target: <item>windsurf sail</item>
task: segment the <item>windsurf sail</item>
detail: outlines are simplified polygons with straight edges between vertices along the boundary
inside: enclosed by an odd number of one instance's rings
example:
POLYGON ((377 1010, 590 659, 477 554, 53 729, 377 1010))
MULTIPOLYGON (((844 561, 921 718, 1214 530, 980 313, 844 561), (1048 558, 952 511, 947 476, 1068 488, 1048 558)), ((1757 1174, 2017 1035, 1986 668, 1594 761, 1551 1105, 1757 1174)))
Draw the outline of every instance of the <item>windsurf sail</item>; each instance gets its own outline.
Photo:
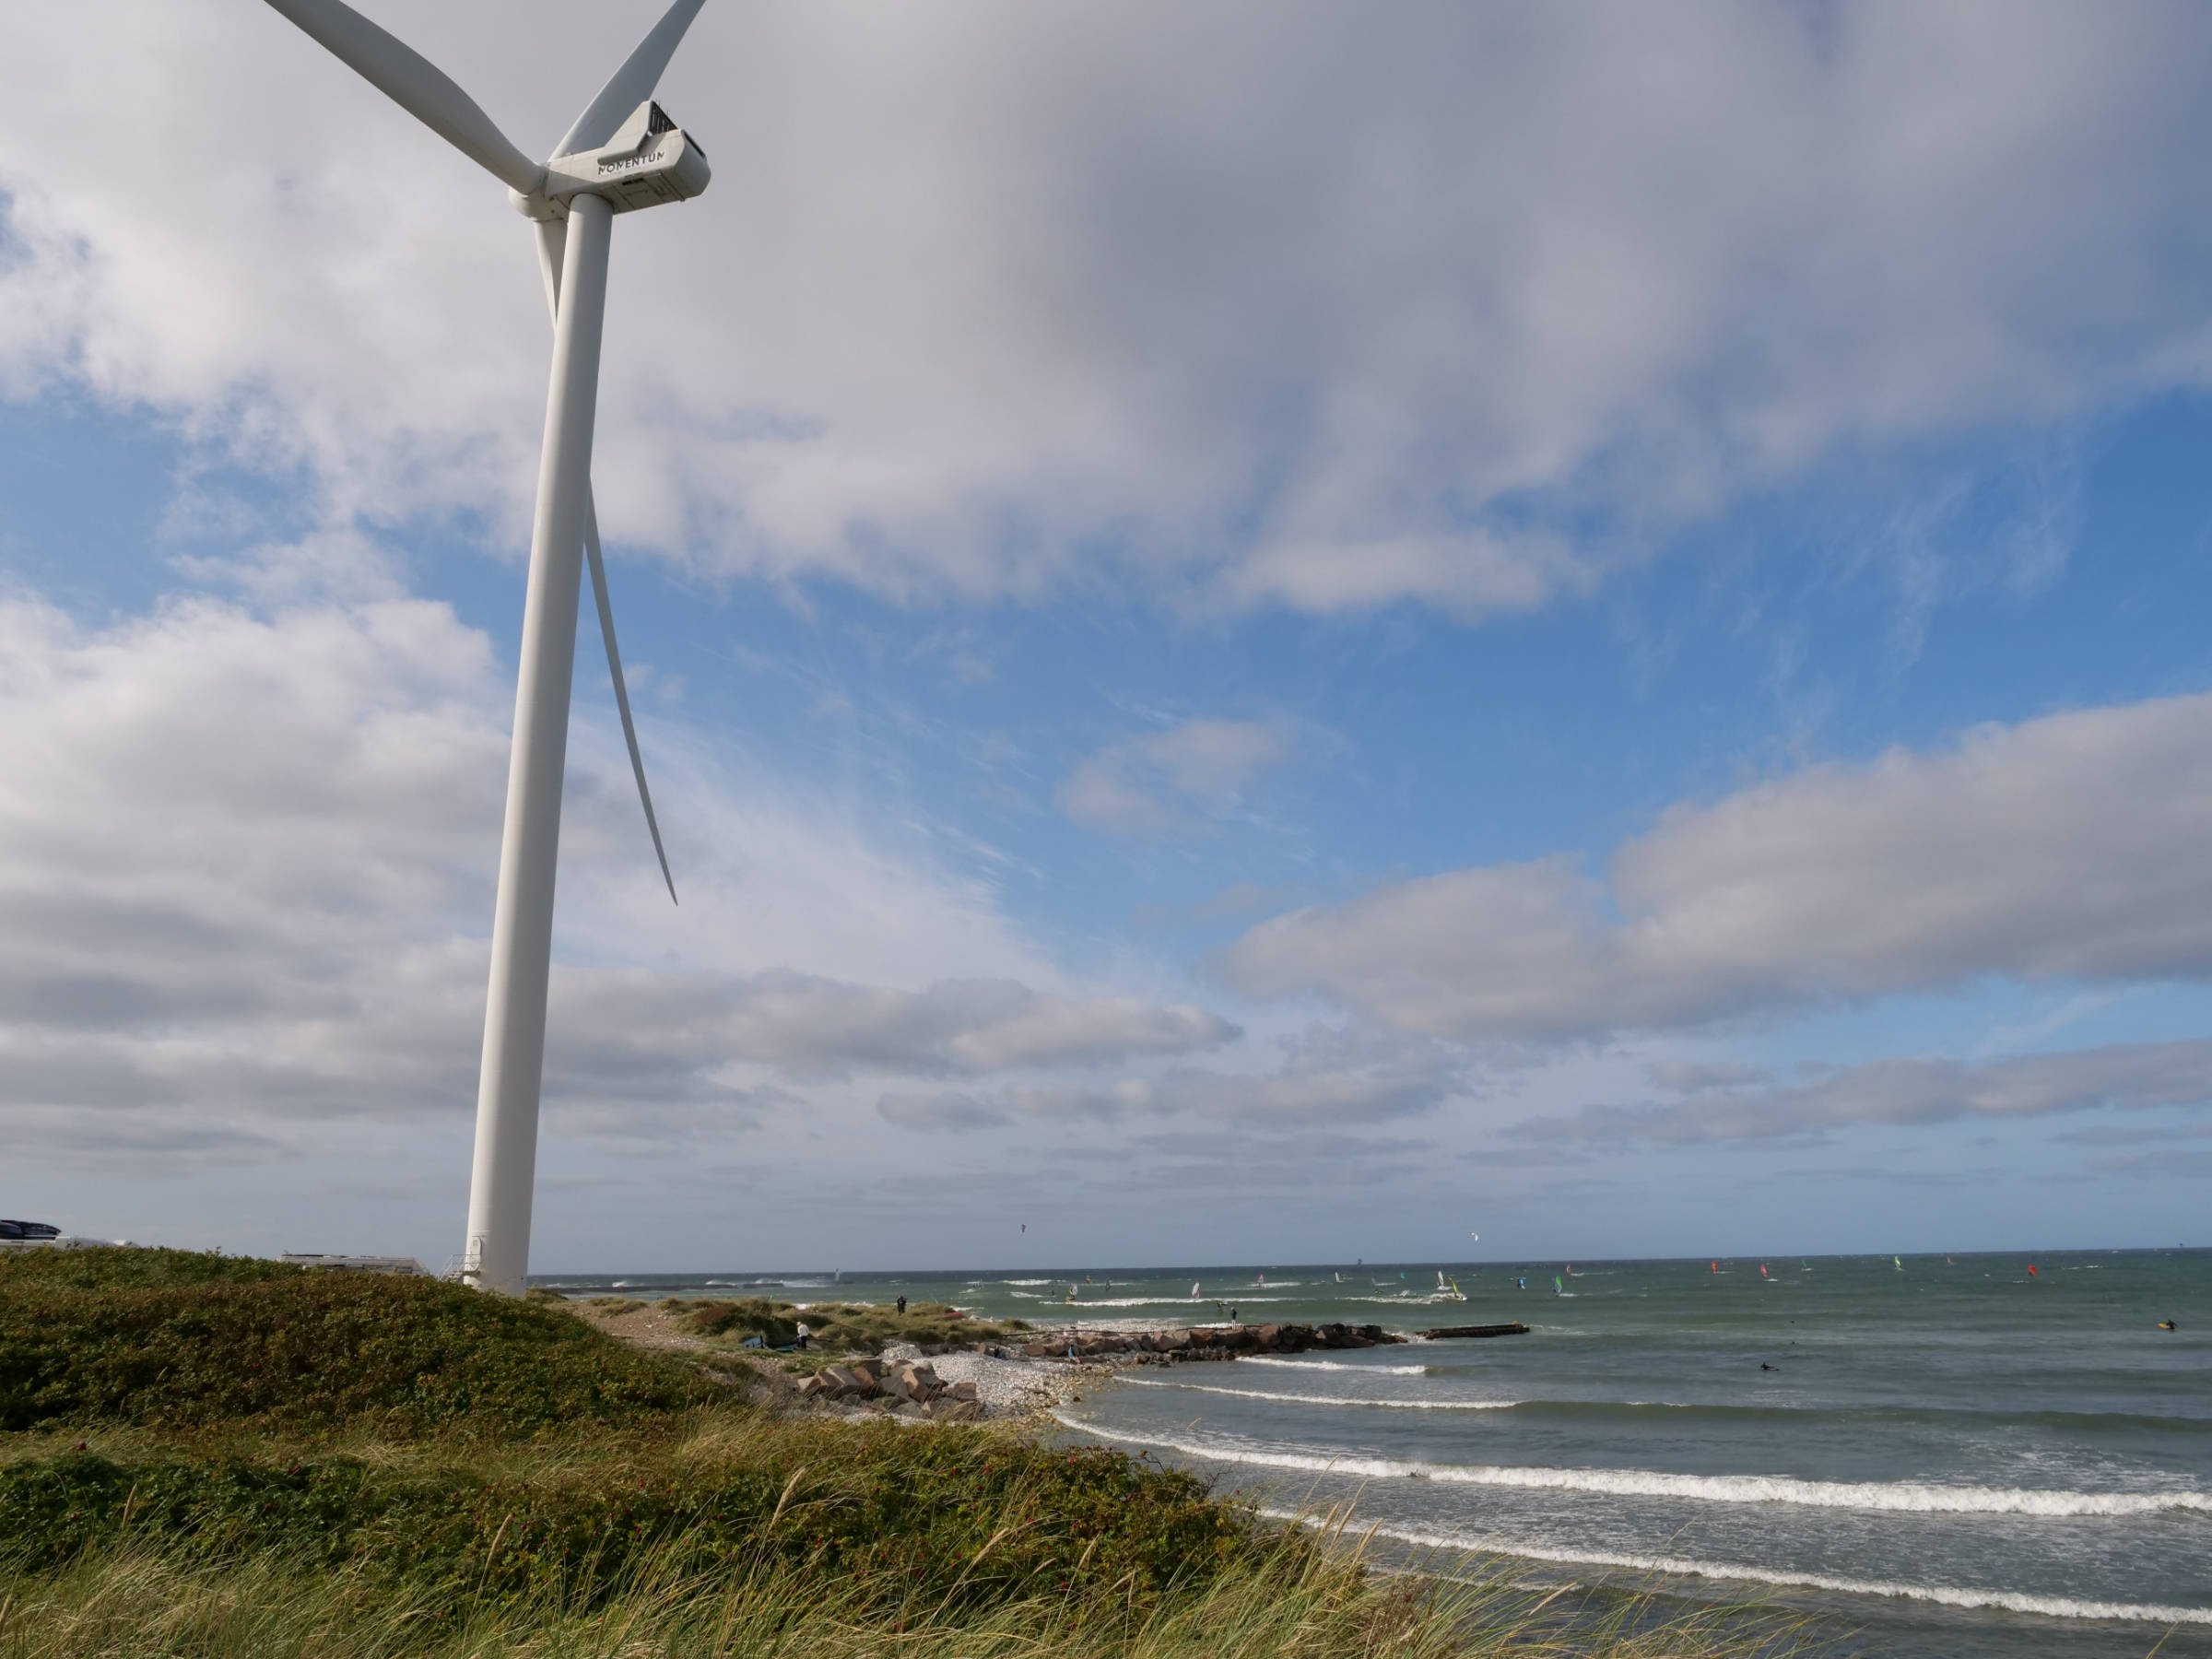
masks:
POLYGON ((1563 1279, 1561 1276, 1554 1275, 1555 1294, 1563 1293, 1563 1279))
POLYGON ((1717 1275, 1720 1271, 1717 1259, 1711 1261, 1710 1267, 1710 1273, 1717 1275))
POLYGON ((1901 1258, 1893 1254, 1893 1267, 1898 1271, 1901 1272, 1901 1258))
POLYGON ((2031 1263, 2028 1266, 2027 1271, 2029 1276, 2032 1277, 2040 1277, 2037 1266, 2031 1263))
POLYGON ((1767 1264, 1761 1263, 1759 1267, 1759 1276, 1763 1280, 1771 1277, 1767 1264))
POLYGON ((1201 1296, 1201 1285, 1199 1281, 1194 1281, 1189 1293, 1192 1300, 1198 1300, 1201 1296))

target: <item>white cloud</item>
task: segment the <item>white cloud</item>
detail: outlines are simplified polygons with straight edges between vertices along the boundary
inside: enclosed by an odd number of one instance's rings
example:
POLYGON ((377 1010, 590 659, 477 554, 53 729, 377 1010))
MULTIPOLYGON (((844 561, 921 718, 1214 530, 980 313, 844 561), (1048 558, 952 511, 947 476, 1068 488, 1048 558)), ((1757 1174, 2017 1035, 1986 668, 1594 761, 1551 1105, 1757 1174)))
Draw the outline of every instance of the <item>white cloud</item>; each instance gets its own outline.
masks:
POLYGON ((1056 792, 1055 802, 1073 821, 1104 832, 1135 837, 1160 837, 1189 826, 1192 811, 1218 814, 1233 808, 1258 773, 1289 760, 1295 751, 1298 733, 1289 723, 1278 720, 1191 718, 1147 735, 1108 746, 1082 761, 1056 792))
POLYGON ((1693 1026, 1732 1016, 1962 985, 1990 975, 2028 982, 2201 979, 2212 963, 2212 693, 2049 715, 2013 726, 1982 726, 1936 752, 1890 751, 1870 763, 1818 765, 1708 804, 1678 804, 1614 854, 1601 881, 1567 854, 1513 865, 1477 866, 1381 888, 1346 905, 1302 910, 1255 927, 1230 950, 1227 971, 1246 990, 1267 995, 1315 991, 1407 1029, 1466 1038, 1560 1037, 1625 1029, 1693 1026))
POLYGON ((1525 1138, 1618 1145, 1771 1139, 1866 1124, 1923 1126, 1975 1118, 2010 1120, 2110 1108, 2138 1110, 2212 1105, 2212 1041, 2184 1041, 2122 1045, 1971 1063, 1944 1058, 1891 1059, 1861 1064, 1792 1082, 1766 1078, 1724 1088, 1707 1088, 1673 1101, 1626 1106, 1590 1105, 1574 1113, 1524 1123, 1516 1132, 1525 1138))
POLYGON ((1316 1027, 1283 1043, 1278 1062, 1271 1071, 1174 1065, 1154 1076, 1126 1077, 1106 1084, 1063 1082, 1019 1084, 991 1092, 888 1093, 878 1103, 879 1115, 899 1126, 924 1130, 969 1130, 1023 1123, 1113 1123, 1128 1117, 1169 1117, 1182 1124, 1236 1124, 1266 1132, 1354 1126, 1425 1114, 1468 1088, 1465 1057, 1444 1045, 1369 1032, 1316 1027))
MULTIPOLYGON (((0 1114, 15 1148, 280 1147, 332 1128, 432 1113, 464 1116, 473 1101, 485 971, 483 935, 505 772, 507 688, 486 641, 442 606, 405 598, 256 612, 202 599, 97 628, 30 601, 0 602, 0 1114)), ((948 874, 830 801, 704 768, 679 726, 653 733, 685 908, 659 903, 618 746, 598 725, 579 725, 566 816, 559 941, 549 1021, 547 1099, 579 1117, 637 1136, 704 1112, 730 1129, 799 1100, 794 1088, 848 1075, 1002 1077, 1182 1056, 1230 1042, 1237 1029, 1201 1009, 1072 983, 997 912, 987 885, 948 874)))
MULTIPOLYGON (((2212 210, 2189 161, 2212 137, 2212 16, 2162 4, 1867 4, 1842 8, 1400 6, 1388 18, 1312 5, 1008 8, 959 0, 908 14, 855 4, 707 10, 666 81, 665 100, 715 156, 716 185, 695 205, 625 219, 618 242, 597 477, 608 531, 714 571, 844 578, 884 594, 998 596, 1123 584, 1184 601, 1342 610, 1408 598, 1475 616, 1583 590, 1682 521, 1830 451, 2089 408, 2206 375, 2202 253, 2212 210)), ((58 379, 167 412, 212 448, 254 464, 310 465, 333 523, 441 508, 481 510, 514 542, 530 496, 547 337, 526 232, 492 185, 265 7, 111 0, 0 14, 0 190, 11 198, 0 269, 0 394, 22 397, 58 379)), ((370 10, 455 74, 528 149, 551 142, 653 8, 371 0, 370 10)))

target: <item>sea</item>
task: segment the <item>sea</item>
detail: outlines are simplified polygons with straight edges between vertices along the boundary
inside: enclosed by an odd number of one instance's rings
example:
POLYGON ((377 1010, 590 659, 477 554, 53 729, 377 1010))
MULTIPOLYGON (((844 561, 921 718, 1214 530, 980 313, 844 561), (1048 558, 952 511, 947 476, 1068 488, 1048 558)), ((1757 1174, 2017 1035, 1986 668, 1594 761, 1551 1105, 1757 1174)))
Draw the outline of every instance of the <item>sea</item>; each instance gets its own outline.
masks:
POLYGON ((1710 1607, 1755 1601, 1848 1653, 1907 1659, 2212 1657, 2212 1250, 2132 1251, 1700 1260, 1020 1269, 956 1273, 762 1273, 540 1279, 571 1294, 710 1295, 757 1293, 799 1300, 946 1300, 976 1314, 1096 1329, 1212 1322, 1232 1306, 1242 1323, 1346 1321, 1409 1335, 1438 1326, 1519 1321, 1529 1334, 1135 1370, 1088 1386, 1056 1412, 1064 1433, 1193 1471, 1276 1513, 1311 1517, 1348 1507, 1382 1560, 1430 1571, 1596 1584, 1710 1607))

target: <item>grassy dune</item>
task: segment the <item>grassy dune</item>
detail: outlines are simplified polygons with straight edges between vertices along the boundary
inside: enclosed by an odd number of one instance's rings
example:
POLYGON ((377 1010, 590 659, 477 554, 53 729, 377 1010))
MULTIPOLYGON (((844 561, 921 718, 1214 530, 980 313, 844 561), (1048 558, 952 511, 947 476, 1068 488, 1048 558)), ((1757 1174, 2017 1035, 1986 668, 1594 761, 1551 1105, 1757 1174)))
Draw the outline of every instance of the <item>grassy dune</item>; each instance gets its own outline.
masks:
POLYGON ((557 1306, 509 1301, 432 1282, 328 1275, 179 1252, 24 1253, 0 1264, 0 1659, 155 1655, 754 1655, 1390 1654, 1690 1656, 1753 1652, 1740 1618, 1669 1624, 1630 1599, 1550 1601, 1507 1585, 1470 1590, 1366 1572, 1350 1551, 1310 1532, 1270 1529, 1187 1477, 1101 1451, 1056 1449, 995 1428, 924 1428, 778 1417, 750 1408, 709 1370, 625 1347, 557 1306))
POLYGON ((758 1336, 771 1346, 791 1343, 802 1316, 824 1350, 879 1353, 888 1343, 902 1341, 924 1345, 949 1343, 967 1345, 1026 1340, 1032 1329, 1022 1320, 990 1322, 967 1317, 947 1303, 912 1303, 903 1314, 891 1306, 834 1302, 809 1303, 804 1312, 795 1304, 756 1298, 662 1303, 679 1313, 691 1331, 740 1343, 744 1337, 758 1336))

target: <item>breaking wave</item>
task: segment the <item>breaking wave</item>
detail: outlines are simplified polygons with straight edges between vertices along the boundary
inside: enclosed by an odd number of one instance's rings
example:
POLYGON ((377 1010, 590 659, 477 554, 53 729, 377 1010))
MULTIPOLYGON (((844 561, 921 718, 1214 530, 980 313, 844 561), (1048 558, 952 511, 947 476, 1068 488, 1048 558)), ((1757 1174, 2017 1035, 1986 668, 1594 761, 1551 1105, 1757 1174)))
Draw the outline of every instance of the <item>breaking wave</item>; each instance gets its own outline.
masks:
POLYGON ((1285 1393, 1124 1376, 1118 1380, 1124 1383, 1140 1386, 1187 1390, 1230 1396, 1236 1398, 1283 1402, 1323 1406, 1343 1406, 1426 1410, 1503 1410, 1512 1408, 1518 1402, 1452 1400, 1410 1401, 1285 1393))
POLYGON ((1248 1355, 1238 1357, 1237 1363, 1306 1370, 1344 1371, 1378 1375, 1426 1375, 1431 1368, 1424 1365, 1395 1365, 1381 1366, 1337 1360, 1308 1359, 1248 1355))
MULTIPOLYGON (((1913 1599, 1965 1609, 1996 1609, 2066 1619, 2141 1621, 2146 1623, 2212 1625, 2212 1608, 2102 1601, 1975 1587, 1907 1583, 1894 1581, 1863 1580, 1670 1557, 1589 1551, 1409 1527, 1375 1524, 1356 1529, 1420 1546, 1483 1552, 1557 1564, 1597 1567, 1753 1583, 1783 1588, 1806 1588, 1851 1594, 1913 1599)), ((1259 1512, 1271 1518, 1320 1525, 1321 1518, 1265 1507, 1259 1512)))
POLYGON ((2212 1493, 2188 1490, 2111 1492, 1876 1482, 1832 1482, 1778 1476, 1700 1476, 1645 1470, 1436 1464, 1352 1453, 1335 1454, 1309 1451, 1273 1452, 1221 1441, 1190 1441, 1105 1430, 1053 1412, 1063 1425, 1100 1438, 1245 1465, 1389 1478, 1425 1478, 1447 1483, 1738 1504, 1765 1503, 1882 1512, 1944 1513, 2004 1513, 2047 1517, 2126 1517, 2178 1511, 2212 1513, 2212 1493))

